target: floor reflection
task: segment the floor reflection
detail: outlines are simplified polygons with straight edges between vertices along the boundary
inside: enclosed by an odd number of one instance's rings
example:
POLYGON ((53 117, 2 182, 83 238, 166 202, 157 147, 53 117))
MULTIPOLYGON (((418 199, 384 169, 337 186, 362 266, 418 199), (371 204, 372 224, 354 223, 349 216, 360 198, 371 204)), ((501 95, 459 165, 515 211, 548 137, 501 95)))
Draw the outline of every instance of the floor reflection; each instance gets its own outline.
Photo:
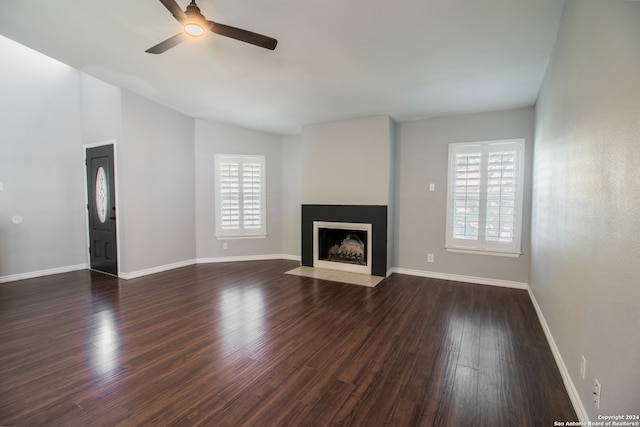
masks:
POLYGON ((116 379, 120 368, 120 335, 117 321, 113 310, 104 310, 96 314, 95 337, 93 343, 89 345, 89 359, 94 377, 98 380, 101 385, 110 383, 116 379))
POLYGON ((110 281, 106 284, 100 275, 91 282, 91 309, 92 313, 87 320, 86 330, 88 337, 86 344, 87 359, 93 375, 100 385, 106 385, 117 379, 120 368, 121 340, 119 313, 119 288, 110 281))
POLYGON ((233 351, 239 348, 250 348, 257 351, 259 341, 265 330, 265 305, 263 293, 261 288, 231 288, 225 289, 222 293, 219 307, 221 315, 223 339, 223 344, 226 351, 233 351))

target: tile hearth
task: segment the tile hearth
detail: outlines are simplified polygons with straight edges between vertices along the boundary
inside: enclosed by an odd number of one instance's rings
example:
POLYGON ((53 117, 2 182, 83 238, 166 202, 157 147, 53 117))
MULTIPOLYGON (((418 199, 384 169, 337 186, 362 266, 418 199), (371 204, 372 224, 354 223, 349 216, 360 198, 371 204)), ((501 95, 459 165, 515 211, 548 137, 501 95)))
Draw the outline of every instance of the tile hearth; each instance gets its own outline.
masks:
POLYGON ((380 283, 386 277, 367 275, 369 274, 356 273, 327 269, 312 267, 302 266, 286 272, 288 274, 308 277, 338 282, 370 287, 374 287, 380 283))

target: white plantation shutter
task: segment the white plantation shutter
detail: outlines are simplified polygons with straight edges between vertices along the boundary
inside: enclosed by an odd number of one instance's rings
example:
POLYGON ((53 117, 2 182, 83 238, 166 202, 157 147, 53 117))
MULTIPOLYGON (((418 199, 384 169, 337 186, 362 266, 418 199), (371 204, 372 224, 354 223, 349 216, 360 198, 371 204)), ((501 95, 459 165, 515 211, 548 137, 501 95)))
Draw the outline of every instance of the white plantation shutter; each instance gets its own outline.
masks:
POLYGON ((478 240, 478 235, 480 214, 481 152, 472 152, 466 153, 462 152, 455 154, 454 172, 455 176, 454 187, 453 237, 457 239, 463 239, 478 240))
POLYGON ((507 254, 519 254, 521 247, 521 234, 524 164, 524 139, 515 140, 452 144, 449 145, 449 186, 447 212, 447 249, 495 252, 507 254))
POLYGON ((245 228, 250 229, 254 229, 262 227, 262 168, 259 163, 251 162, 244 162, 243 167, 243 220, 245 228))
POLYGON ((485 235, 486 241, 512 243, 516 237, 516 204, 518 196, 517 188, 520 180, 516 178, 518 151, 513 147, 490 147, 488 154, 486 193, 485 235))
POLYGON ((239 176, 239 163, 232 161, 224 161, 220 163, 219 173, 220 187, 220 196, 221 222, 220 226, 222 230, 239 230, 240 226, 240 199, 239 176))
POLYGON ((260 236, 266 235, 265 207, 265 156, 215 155, 216 197, 216 237, 227 237, 260 236))

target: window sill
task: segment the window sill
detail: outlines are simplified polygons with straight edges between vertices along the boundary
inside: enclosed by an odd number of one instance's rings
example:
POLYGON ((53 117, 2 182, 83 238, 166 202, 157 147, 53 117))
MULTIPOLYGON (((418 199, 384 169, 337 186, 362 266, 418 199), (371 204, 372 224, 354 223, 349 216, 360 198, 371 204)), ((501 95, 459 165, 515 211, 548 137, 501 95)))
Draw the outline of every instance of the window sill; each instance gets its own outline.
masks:
POLYGON ((248 235, 228 236, 215 236, 216 240, 238 240, 259 239, 264 239, 268 236, 266 234, 264 235, 248 235))
POLYGON ((445 249, 449 252, 458 253, 462 253, 479 255, 498 256, 503 257, 516 258, 520 257, 523 253, 515 252, 506 252, 486 250, 475 249, 451 248, 449 247, 445 249))

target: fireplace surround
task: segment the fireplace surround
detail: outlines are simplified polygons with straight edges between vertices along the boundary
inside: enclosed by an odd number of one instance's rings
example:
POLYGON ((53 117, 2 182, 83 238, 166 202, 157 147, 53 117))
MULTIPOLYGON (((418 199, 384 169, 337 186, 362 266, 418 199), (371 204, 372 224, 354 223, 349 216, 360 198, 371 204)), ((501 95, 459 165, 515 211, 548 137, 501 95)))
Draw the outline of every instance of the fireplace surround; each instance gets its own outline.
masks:
POLYGON ((385 277, 387 268, 387 206, 373 205, 319 205, 303 204, 301 213, 302 227, 301 233, 302 237, 302 266, 319 267, 319 265, 314 265, 314 222, 370 224, 371 228, 370 249, 367 255, 370 259, 371 275, 385 277))

